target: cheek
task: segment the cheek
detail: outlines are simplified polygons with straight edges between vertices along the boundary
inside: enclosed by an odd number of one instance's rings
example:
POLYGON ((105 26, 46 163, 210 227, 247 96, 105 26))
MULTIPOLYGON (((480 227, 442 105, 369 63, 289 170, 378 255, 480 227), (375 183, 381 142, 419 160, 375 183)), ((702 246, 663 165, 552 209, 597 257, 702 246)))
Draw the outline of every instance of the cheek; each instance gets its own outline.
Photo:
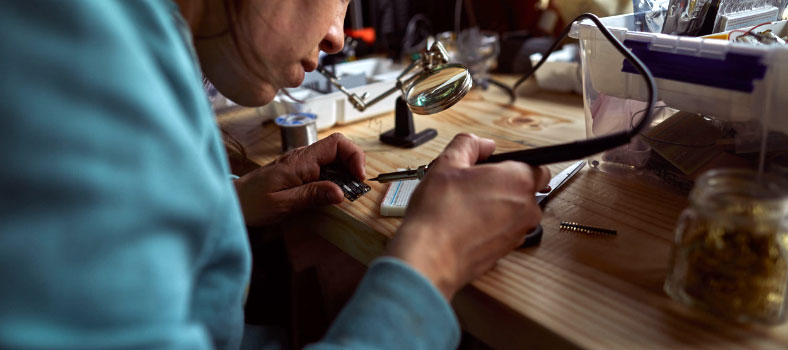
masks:
POLYGON ((249 63, 255 65, 252 70, 256 72, 259 78, 268 81, 278 88, 280 87, 292 85, 292 80, 293 71, 300 67, 300 63, 301 59, 293 43, 292 39, 271 31, 260 30, 255 33, 252 40, 248 44, 248 50, 252 51, 253 61, 249 63))
MULTIPOLYGON (((259 56, 266 58, 267 61, 280 63, 290 61, 299 61, 310 53, 312 48, 316 48, 320 39, 313 38, 320 35, 309 29, 280 19, 268 26, 261 26, 255 29, 254 41, 252 44, 259 56), (311 41, 308 34, 312 36, 311 41)), ((276 68, 281 69, 281 66, 276 68)))
POLYGON ((338 10, 336 6, 337 0, 295 0, 301 3, 300 10, 297 10, 290 22, 290 33, 282 33, 289 37, 293 46, 298 48, 302 55, 306 53, 316 53, 320 42, 325 38, 331 27, 337 19, 338 10))
POLYGON ((332 1, 298 0, 286 0, 289 2, 268 9, 267 13, 277 15, 265 16, 259 15, 260 11, 247 11, 248 16, 244 22, 248 24, 245 29, 249 34, 250 41, 247 49, 252 51, 256 67, 252 69, 259 72, 262 78, 269 81, 277 87, 284 87, 299 86, 303 78, 304 73, 301 61, 306 60, 313 61, 317 59, 318 48, 333 22, 337 19, 337 10, 332 1))

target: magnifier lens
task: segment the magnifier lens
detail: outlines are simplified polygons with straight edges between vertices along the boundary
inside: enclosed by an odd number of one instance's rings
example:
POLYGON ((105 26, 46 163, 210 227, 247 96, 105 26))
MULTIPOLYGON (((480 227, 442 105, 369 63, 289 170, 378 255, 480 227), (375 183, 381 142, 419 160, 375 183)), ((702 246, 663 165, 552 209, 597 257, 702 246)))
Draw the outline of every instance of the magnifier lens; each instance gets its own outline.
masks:
POLYGON ((417 79, 408 90, 406 97, 406 101, 409 107, 414 113, 421 114, 433 114, 444 110, 450 107, 460 100, 469 91, 472 86, 472 80, 469 73, 466 68, 460 65, 452 64, 442 66, 435 70, 417 79))

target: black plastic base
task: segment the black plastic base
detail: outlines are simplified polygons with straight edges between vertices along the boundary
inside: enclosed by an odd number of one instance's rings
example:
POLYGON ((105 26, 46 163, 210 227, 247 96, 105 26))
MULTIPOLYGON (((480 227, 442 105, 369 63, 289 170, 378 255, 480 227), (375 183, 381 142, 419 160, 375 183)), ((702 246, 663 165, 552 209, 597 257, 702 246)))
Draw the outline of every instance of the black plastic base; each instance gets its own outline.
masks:
POLYGON ((526 235, 523 244, 519 248, 534 246, 538 245, 541 241, 543 234, 543 228, 540 223, 531 231, 526 235))
POLYGON ((417 133, 415 133, 402 137, 396 135, 396 129, 392 129, 381 134, 380 135, 380 141, 384 143, 403 148, 412 148, 420 145, 428 141, 437 136, 437 130, 429 128, 417 133))
POLYGON ((395 128, 380 134, 380 141, 384 143, 403 148, 412 148, 422 144, 434 138, 437 134, 436 129, 426 129, 417 133, 414 130, 414 126, 412 113, 409 109, 404 99, 401 97, 396 100, 395 117, 395 128))

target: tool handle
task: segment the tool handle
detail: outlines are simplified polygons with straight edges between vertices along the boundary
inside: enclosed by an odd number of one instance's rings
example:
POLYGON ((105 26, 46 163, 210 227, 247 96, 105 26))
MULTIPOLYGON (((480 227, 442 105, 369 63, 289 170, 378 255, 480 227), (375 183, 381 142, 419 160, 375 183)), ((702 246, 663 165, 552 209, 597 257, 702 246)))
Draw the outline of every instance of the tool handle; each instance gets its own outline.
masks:
POLYGON ((629 136, 625 133, 617 133, 588 140, 576 141, 575 142, 524 150, 494 154, 484 160, 479 162, 479 164, 500 162, 508 160, 520 161, 535 166, 556 163, 580 159, 627 143, 629 142, 629 136))
MULTIPOLYGON (((562 162, 580 159, 603 151, 609 149, 628 143, 630 138, 626 132, 624 132, 591 139, 556 145, 517 151, 493 154, 478 164, 495 163, 509 160, 520 161, 535 166, 562 162)), ((406 179, 421 178, 428 169, 430 165, 418 167, 421 172, 419 174, 414 170, 382 174, 378 178, 372 179, 381 182, 386 182, 406 179)))

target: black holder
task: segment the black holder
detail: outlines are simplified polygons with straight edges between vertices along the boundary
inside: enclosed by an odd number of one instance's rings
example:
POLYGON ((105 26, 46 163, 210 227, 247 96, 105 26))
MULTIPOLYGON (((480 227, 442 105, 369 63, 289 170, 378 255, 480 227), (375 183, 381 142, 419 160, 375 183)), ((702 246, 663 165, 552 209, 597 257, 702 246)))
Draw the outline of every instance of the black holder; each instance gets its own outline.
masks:
POLYGON ((429 128, 417 133, 415 131, 412 113, 408 107, 406 102, 401 95, 396 101, 395 114, 395 128, 380 134, 380 141, 384 143, 404 148, 413 148, 426 142, 437 136, 437 130, 429 128))

